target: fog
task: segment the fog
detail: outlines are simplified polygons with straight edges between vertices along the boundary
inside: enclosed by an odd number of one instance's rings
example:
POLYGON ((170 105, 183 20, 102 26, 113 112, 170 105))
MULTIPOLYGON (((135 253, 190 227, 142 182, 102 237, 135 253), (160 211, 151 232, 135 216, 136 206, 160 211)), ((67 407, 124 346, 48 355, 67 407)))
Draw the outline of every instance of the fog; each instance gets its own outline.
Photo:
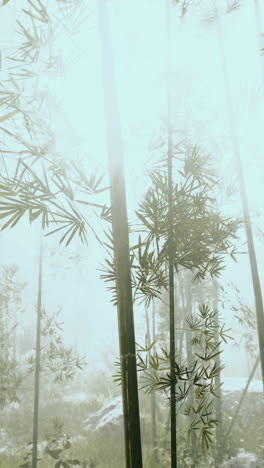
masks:
MULTIPOLYGON (((168 131, 168 97, 175 140, 198 146, 212 157, 212 166, 222 187, 217 196, 217 209, 227 217, 243 218, 239 189, 234 142, 240 153, 250 214, 261 287, 264 283, 263 268, 263 190, 264 58, 261 51, 264 47, 262 22, 263 8, 257 1, 207 1, 199 0, 166 2, 159 0, 98 0, 107 8, 112 45, 112 57, 117 89, 123 146, 128 219, 131 227, 130 246, 137 244, 140 235, 135 231, 139 222, 136 212, 150 184, 149 175, 166 149, 159 149, 160 138, 168 131)), ((104 175, 102 187, 110 187, 110 174, 106 125, 104 71, 102 65, 101 43, 102 39, 98 22, 98 9, 95 1, 69 1, 9 0, 0 7, 1 90, 0 139, 1 183, 15 176, 15 167, 20 156, 42 179, 45 162, 34 161, 34 151, 47 143, 47 159, 81 163, 86 175, 104 175), (38 56, 11 61, 27 37, 25 31, 39 33, 38 56), (19 102, 6 104, 3 94, 8 90, 19 91, 19 102), (50 20, 44 23, 31 16, 44 10, 48 11, 50 20), (22 76, 26 69, 32 71, 32 77, 22 76), (15 109, 15 113, 7 119, 1 117, 15 109), (29 145, 35 145, 35 150, 28 156, 29 145)), ((107 284, 101 278, 104 261, 108 257, 105 234, 112 225, 99 218, 96 207, 81 206, 91 228, 87 228, 87 244, 76 234, 67 247, 60 239, 64 231, 43 237, 43 309, 52 316, 58 309, 63 344, 85 359, 86 365, 65 386, 48 381, 40 385, 40 423, 48 432, 48 417, 65 415, 65 424, 70 426, 72 440, 84 437, 83 430, 85 420, 121 394, 121 388, 112 381, 119 355, 118 315, 107 284), (63 401, 64 397, 76 402, 77 410, 64 408, 45 412, 48 399, 63 401), (78 434, 78 424, 83 427, 78 434)), ((222 385, 224 399, 223 434, 228 430, 228 419, 241 395, 259 352, 257 328, 251 329, 246 319, 243 327, 236 316, 242 316, 243 306, 248 306, 255 318, 255 302, 245 230, 243 225, 238 232, 236 261, 226 254, 224 261, 225 267, 218 279, 218 306, 221 319, 233 339, 221 343, 222 385)), ((41 227, 40 216, 30 224, 26 213, 14 227, 3 229, 0 234, 2 268, 16 265, 16 283, 24 282, 19 303, 10 304, 10 315, 1 314, 2 334, 16 323, 16 342, 14 354, 22 369, 24 360, 35 348, 36 307, 38 294, 38 269, 41 227)), ((0 467, 32 466, 19 455, 25 443, 31 442, 30 421, 33 405, 33 373, 32 379, 23 383, 15 398, 7 400, 0 413, 2 440, 0 435, 0 467), (18 430, 16 442, 10 434, 15 400, 19 412, 26 411, 28 437, 24 439, 18 430), (24 395, 30 385, 31 398, 24 395)), ((261 366, 258 365, 240 424, 230 446, 222 449, 222 459, 215 458, 214 449, 206 447, 209 455, 193 464, 192 455, 179 448, 178 466, 250 466, 254 465, 220 465, 242 450, 256 454, 264 465, 262 439, 255 446, 249 436, 242 439, 239 430, 244 426, 248 414, 263 414, 261 366)), ((98 450, 95 440, 107 443, 93 424, 88 421, 91 453, 101 467, 125 466, 122 427, 118 438, 122 464, 113 456, 107 463, 98 450)), ((148 332, 144 304, 137 299, 134 304, 135 335, 138 346, 145 346, 148 332)), ((161 430, 159 464, 147 454, 143 466, 169 466, 168 441, 161 430)), ((148 449, 151 444, 147 396, 140 390, 140 400, 143 410, 143 439, 148 449)), ((162 335, 164 301, 168 303, 168 292, 164 291, 161 300, 155 299, 157 335, 162 335)), ((90 196, 89 202, 110 207, 110 193, 109 189, 90 196)), ((160 412, 160 422, 165 428, 169 403, 164 396, 157 396, 166 413, 160 412)), ((83 445, 75 457, 87 459, 86 467, 94 466, 83 445)), ((181 324, 177 311, 182 299, 177 289, 175 295, 175 321, 181 324)), ((44 457, 37 466, 54 466, 44 457)), ((45 440, 45 431, 40 428, 39 444, 45 440)), ((58 226, 52 225, 45 230, 44 235, 58 226)), ((0 220, 1 228, 7 222, 7 217, 0 220)), ((110 427, 110 438, 116 434, 110 427)), ((141 468, 132 463, 128 468, 141 468)), ((1 192, 2 208, 5 195, 1 192)), ((209 301, 212 306, 212 298, 208 292, 209 301)), ((218 430, 213 429, 214 438, 218 430)))

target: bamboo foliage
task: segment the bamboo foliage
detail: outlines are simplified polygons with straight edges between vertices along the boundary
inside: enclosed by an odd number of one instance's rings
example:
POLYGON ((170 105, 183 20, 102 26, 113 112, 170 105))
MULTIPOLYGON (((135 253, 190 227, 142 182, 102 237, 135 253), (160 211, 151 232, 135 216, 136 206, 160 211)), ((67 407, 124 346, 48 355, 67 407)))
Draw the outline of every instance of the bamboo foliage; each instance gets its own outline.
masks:
POLYGON ((46 373, 52 374, 55 382, 72 379, 76 373, 76 369, 82 369, 85 364, 83 360, 73 353, 72 349, 64 347, 59 336, 56 335, 56 328, 61 328, 56 319, 58 314, 55 314, 55 317, 48 317, 43 308, 43 235, 41 235, 38 268, 37 308, 36 309, 37 314, 36 331, 36 337, 35 356, 28 360, 27 364, 29 365, 28 369, 29 373, 34 372, 34 396, 33 419, 32 456, 32 468, 37 468, 38 464, 38 443, 39 423, 40 391, 40 378, 46 373), (49 344, 45 339, 49 334, 49 344))
POLYGON ((18 324, 18 313, 21 309, 21 293, 25 287, 25 283, 19 282, 16 276, 17 270, 17 266, 13 265, 8 267, 2 267, 1 271, 0 292, 1 305, 0 308, 0 409, 2 409, 9 403, 18 401, 18 394, 25 375, 21 369, 17 354, 16 331, 18 324), (10 320, 12 325, 7 325, 10 320))
MULTIPOLYGON (((194 279, 198 283, 209 276, 218 278, 222 270, 225 256, 230 254, 233 258, 236 252, 237 232, 241 222, 235 219, 222 217, 218 210, 214 214, 213 207, 213 193, 214 185, 211 172, 207 173, 202 154, 197 155, 197 148, 192 150, 188 147, 180 152, 178 146, 173 144, 174 167, 172 191, 173 199, 172 236, 174 256, 173 271, 190 270, 194 279)), ((192 346, 200 346, 201 350, 196 349, 196 360, 190 361, 187 367, 177 354, 172 363, 175 375, 171 374, 171 353, 163 348, 160 353, 155 352, 148 356, 150 349, 138 349, 138 369, 143 372, 140 381, 142 388, 149 392, 156 389, 164 391, 170 402, 170 408, 178 403, 180 410, 185 406, 184 414, 190 416, 190 435, 199 429, 200 433, 199 438, 204 448, 208 448, 213 439, 213 432, 216 422, 211 408, 216 390, 215 379, 222 367, 211 363, 219 353, 220 343, 226 339, 224 328, 215 329, 215 313, 202 304, 198 315, 187 317, 187 325, 194 334, 201 329, 203 319, 211 329, 206 331, 210 342, 204 343, 202 335, 193 337, 192 346), (193 391, 198 401, 202 398, 204 402, 186 405, 187 396, 193 391), (194 389, 201 384, 205 390, 201 394, 194 389), (173 400, 169 390, 173 384, 175 395, 173 400), (147 353, 146 359, 142 359, 142 353, 147 353), (197 358, 201 364, 199 368, 197 358), (208 384, 203 383, 208 379, 208 384)), ((144 296, 146 306, 152 301, 163 297, 161 292, 170 288, 168 263, 169 253, 169 199, 167 163, 162 157, 158 168, 150 177, 151 186, 136 212, 141 223, 138 227, 140 234, 138 244, 130 251, 130 261, 135 300, 141 301, 144 296), (162 283, 155 283, 156 278, 163 278, 162 283)), ((116 276, 115 266, 109 262, 104 272, 104 280, 110 283, 114 301, 118 297, 116 288, 113 282, 116 276)), ((115 379, 120 382, 120 374, 115 379)), ((153 349, 153 344, 149 347, 153 349)))
MULTIPOLYGON (((233 103, 228 70, 226 62, 223 37, 220 20, 221 21, 219 12, 215 2, 213 2, 213 9, 207 18, 210 23, 217 22, 219 54, 222 70, 224 80, 227 114, 231 136, 231 141, 239 184, 241 203, 246 234, 249 258, 255 302, 256 309, 258 336, 259 342, 262 373, 262 378, 264 383, 264 312, 262 294, 260 282, 256 255, 247 196, 243 170, 242 165, 240 151, 235 124, 235 112, 233 103)), ((232 2, 228 3, 224 9, 224 14, 231 14, 235 12, 240 8, 240 1, 235 0, 232 2)), ((261 21, 259 3, 257 0, 254 3, 258 37, 261 29, 261 21)))
MULTIPOLYGON (((42 74, 56 68, 56 58, 52 52, 52 43, 56 39, 55 32, 62 29, 67 31, 62 8, 58 16, 50 14, 51 5, 45 5, 39 0, 35 3, 25 0, 24 21, 18 21, 18 32, 21 38, 18 48, 8 58, 12 64, 8 71, 7 79, 1 83, 0 96, 1 107, 7 111, 1 118, 0 132, 8 138, 9 148, 1 150, 5 160, 5 172, 1 173, 0 192, 0 219, 4 220, 1 229, 14 228, 21 219, 28 216, 30 223, 41 220, 43 230, 49 228, 48 234, 61 234, 60 241, 68 244, 78 236, 82 242, 87 242, 87 229, 96 234, 90 222, 92 209, 96 208, 100 217, 105 219, 110 209, 103 203, 96 203, 90 198, 95 194, 99 195, 109 188, 103 185, 103 176, 93 173, 87 176, 87 164, 62 156, 55 151, 56 136, 47 123, 50 119, 45 119, 45 114, 49 114, 50 97, 38 89, 38 81, 42 74), (50 52, 46 58, 45 49, 48 45, 50 52), (11 118, 15 116, 15 126, 11 118), (36 90, 32 96, 32 88, 36 90)), ((80 24, 76 19, 78 7, 73 14, 67 16, 73 20, 77 30, 80 24)), ((64 6, 66 11, 69 6, 67 0, 64 6)))
MULTIPOLYGON (((212 442, 213 432, 216 422, 212 409, 216 389, 215 384, 215 377, 221 370, 214 362, 215 357, 221 353, 220 344, 227 341, 227 332, 222 325, 219 331, 220 335, 220 341, 216 341, 216 331, 214 321, 216 312, 211 310, 209 306, 204 304, 199 306, 199 310, 197 315, 186 316, 185 327, 191 335, 191 344, 193 349, 192 358, 189 354, 189 367, 184 361, 181 365, 177 354, 174 365, 175 369, 175 377, 176 391, 175 400, 178 404, 178 409, 177 414, 182 413, 190 418, 189 435, 193 432, 197 432, 197 436, 204 448, 208 448, 212 442), (188 399, 193 391, 193 400, 188 399)), ((170 401, 170 387, 171 383, 170 364, 170 357, 166 349, 161 348, 161 351, 144 357, 144 353, 149 350, 139 349, 140 355, 138 364, 139 368, 143 373, 141 379, 141 385, 148 393, 157 390, 165 393, 170 401)))
MULTIPOLYGON (((172 190, 173 198, 172 237, 174 257, 173 270, 178 272, 182 269, 188 269, 192 271, 196 282, 205 279, 208 273, 211 277, 218 277, 221 272, 223 258, 228 251, 233 257, 236 250, 233 243, 236 239, 235 231, 241 223, 237 220, 220 218, 219 211, 214 219, 213 206, 213 197, 208 194, 213 193, 214 179, 211 172, 206 172, 205 161, 197 148, 186 148, 180 152, 178 146, 173 143, 174 174, 178 174, 178 182, 173 180, 172 190), (206 249, 216 241, 215 247, 209 248, 210 253, 207 261, 203 264, 202 259, 206 258, 206 249), (223 227, 215 228, 213 226, 216 219, 224 221, 223 227), (201 217, 199 221, 197 215, 197 201, 201 217), (179 168, 179 160, 184 162, 184 169, 179 168), (191 213, 193 205, 195 213, 193 221, 191 213), (206 205, 206 198, 207 194, 209 203, 207 212, 206 205), (214 221, 210 227, 210 215, 214 221), (206 230, 209 236, 206 242, 206 230), (199 234, 194 231, 198 227, 199 234), (183 176, 182 183, 179 178, 183 176)), ((153 185, 146 195, 137 212, 139 218, 143 224, 149 246, 152 242, 156 249, 155 254, 164 264, 169 257, 169 182, 167 174, 167 163, 162 160, 159 168, 150 178, 153 185)), ((189 366, 187 371, 185 362, 181 365, 178 355, 174 358, 173 365, 175 376, 168 371, 166 359, 171 361, 171 351, 167 354, 156 355, 151 358, 150 369, 146 374, 145 388, 149 391, 159 388, 167 393, 172 384, 175 389, 174 399, 170 396, 170 407, 176 407, 176 401, 182 407, 187 395, 195 391, 195 382, 202 373, 193 374, 195 367, 189 366), (184 386, 179 385, 181 381, 186 381, 184 386), (166 376, 162 372, 167 371, 166 376), (189 387, 187 381, 191 382, 189 387)), ((212 417, 207 426, 203 417, 204 425, 201 431, 200 439, 204 445, 208 447, 212 440, 212 427, 217 423, 212 417)), ((191 421, 190 435, 197 430, 199 409, 191 404, 186 407, 185 414, 196 415, 191 421)), ((216 348, 202 357, 197 351, 197 356, 206 360, 218 355, 219 340, 215 338, 216 348)), ((188 319, 188 326, 194 330, 196 326, 193 319, 188 319)), ((216 365, 213 369, 214 379, 220 371, 220 367, 216 365)), ((165 267, 168 276, 166 288, 170 292, 169 269, 165 267)), ((206 408, 211 415, 209 408, 211 404, 207 401, 200 409, 206 408)), ((198 344, 195 337, 192 345, 198 344)), ((146 362, 145 370, 149 368, 146 362)), ((211 387, 214 394, 214 387, 211 387)), ((139 366, 144 364, 139 362, 139 366)))
MULTIPOLYGON (((110 209, 104 205, 96 204, 85 199, 76 197, 77 189, 89 196, 92 193, 106 191, 101 187, 102 177, 92 175, 89 179, 76 163, 68 164, 58 157, 52 159, 49 153, 50 148, 46 147, 41 150, 18 137, 19 142, 27 149, 20 155, 13 177, 3 177, 1 187, 1 217, 9 219, 1 228, 14 228, 24 215, 28 213, 30 223, 40 218, 43 229, 48 227, 51 223, 55 223, 55 229, 51 230, 48 235, 56 233, 63 230, 63 235, 60 240, 68 245, 75 235, 79 235, 82 242, 86 241, 86 223, 97 236, 89 221, 80 214, 77 204, 84 209, 90 206, 102 209, 101 215, 109 220, 110 209), (37 175, 38 171, 32 169, 32 164, 38 164, 41 156, 42 176, 37 175), (31 166, 26 162, 27 158, 31 160, 31 166)), ((111 218, 113 229, 114 248, 117 282, 117 295, 119 319, 120 351, 122 360, 125 433, 127 464, 129 468, 140 467, 142 463, 137 385, 135 346, 132 297, 131 291, 129 250, 125 190, 121 167, 122 163, 122 152, 117 150, 117 158, 114 154, 116 150, 111 139, 111 132, 112 128, 108 128, 111 169, 111 193, 112 203, 111 218)), ((39 59, 42 44, 45 42, 33 28, 34 38, 21 22, 20 28, 26 39, 13 60, 17 62, 26 61, 30 65, 39 59)), ((104 54, 105 44, 110 45, 104 35, 109 36, 106 20, 106 11, 99 6, 99 17, 103 31, 102 38, 103 45, 102 49, 104 54)), ((116 101, 112 106, 111 97, 114 86, 110 89, 105 82, 106 109, 111 112, 115 107, 116 101)), ((11 138, 17 139, 16 135, 2 128, 11 138)), ((23 72, 21 78, 31 78, 30 74, 23 72)), ((36 448, 33 448, 33 456, 36 463, 36 448)), ((32 22, 39 21, 39 18, 35 19, 31 11, 32 22)), ((36 444, 37 436, 35 435, 33 447, 36 444)), ((112 120, 108 118, 107 125, 111 124, 112 120)), ((37 12, 43 16, 43 9, 37 12)), ((37 421, 33 433, 36 434, 37 421)), ((121 140, 117 134, 117 142, 121 140)), ((27 16, 30 11, 24 11, 27 16)), ((109 55, 104 55, 104 61, 109 55)))
MULTIPOLYGON (((176 138, 177 130, 172 123, 170 89, 168 93, 168 122, 159 140, 153 160, 158 153, 158 164, 147 176, 149 186, 136 211, 137 221, 133 226, 128 223, 124 166, 124 152, 108 12, 108 0, 97 0, 97 19, 102 48, 102 71, 104 90, 107 145, 109 160, 110 188, 104 181, 103 176, 95 174, 88 175, 87 165, 66 158, 55 151, 55 137, 37 111, 29 111, 35 100, 25 99, 24 88, 38 80, 36 67, 41 61, 43 48, 52 43, 59 23, 54 23, 47 4, 26 0, 24 14, 32 23, 26 27, 20 20, 17 25, 23 40, 17 51, 10 58, 12 64, 7 82, 0 86, 0 99, 4 110, 0 117, 0 132, 14 146, 3 153, 10 159, 10 166, 0 176, 0 211, 1 229, 15 228, 26 217, 30 223, 39 222, 46 236, 58 235, 60 242, 68 246, 77 238, 84 243, 88 241, 88 233, 92 232, 109 255, 102 267, 102 275, 113 295, 113 302, 117 306, 120 350, 120 377, 122 386, 126 457, 126 468, 142 468, 142 462, 137 372, 141 372, 141 383, 146 391, 161 390, 169 400, 171 413, 171 468, 177 468, 177 451, 176 422, 179 414, 186 416, 190 423, 189 434, 192 440, 193 458, 199 439, 203 448, 207 449, 212 442, 215 429, 217 434, 221 427, 221 407, 213 411, 214 397, 219 394, 221 366, 220 357, 220 344, 228 339, 227 332, 219 321, 218 313, 203 301, 198 307, 188 294, 182 285, 177 292, 176 285, 182 271, 189 270, 194 284, 210 278, 219 278, 224 269, 226 256, 235 259, 238 249, 238 231, 243 221, 223 216, 217 204, 218 180, 210 165, 210 159, 202 147, 176 138), (136 351, 133 309, 135 302, 144 304, 146 309, 168 296, 167 310, 169 317, 169 349, 159 347, 149 341, 144 349, 136 351), (97 217, 111 224, 103 240, 98 235, 91 217, 95 212, 97 217), (176 329, 180 329, 178 344, 180 350, 185 347, 186 354, 176 352, 176 329), (139 236, 135 245, 130 245, 130 231, 139 236), (110 192, 111 204, 104 201, 110 192), (19 132, 12 122, 17 118, 19 132)), ((264 322, 262 298, 249 212, 234 121, 234 113, 223 49, 220 43, 233 147, 241 184, 241 195, 256 304, 262 371, 264 381, 264 322)), ((44 314, 41 310, 41 265, 40 261, 36 355, 29 364, 35 371, 35 393, 32 466, 37 467, 37 456, 40 361, 44 355, 41 345, 44 314)), ((186 15, 192 3, 187 0, 169 2, 178 6, 181 18, 186 15)), ((156 435, 155 393, 152 393, 153 449, 155 454, 156 446, 156 435)), ((230 14, 240 6, 235 0, 228 3, 225 11, 230 14)), ((45 71, 57 64, 55 56, 43 64, 45 71)), ((66 15, 74 10, 68 4, 66 15)), ((171 38, 168 34, 168 50, 171 45, 171 38)), ((151 336, 148 316, 148 335, 151 336)), ((10 1, 3 0, 2 7, 10 1)), ((167 73, 170 79, 170 64, 167 73)), ((179 422, 178 433, 182 430, 179 422)), ((153 324, 153 343, 155 337, 153 324)))

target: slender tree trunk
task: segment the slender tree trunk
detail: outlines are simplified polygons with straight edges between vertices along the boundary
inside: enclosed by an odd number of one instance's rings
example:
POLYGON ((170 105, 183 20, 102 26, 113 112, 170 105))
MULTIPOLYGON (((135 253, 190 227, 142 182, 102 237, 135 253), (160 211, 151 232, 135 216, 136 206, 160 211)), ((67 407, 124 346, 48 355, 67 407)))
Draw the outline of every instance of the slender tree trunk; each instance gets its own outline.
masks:
MULTIPOLYGON (((156 406, 157 408, 156 399, 156 394, 154 390, 151 394, 151 410, 152 432, 152 437, 153 459, 153 465, 154 467, 158 465, 158 461, 157 442, 157 434, 156 413, 156 406)), ((155 315, 155 303, 153 299, 152 318, 152 341, 155 341, 156 337, 155 315)), ((153 352, 155 352, 155 347, 154 345, 153 352)))
POLYGON ((16 328, 17 320, 17 309, 15 305, 14 312, 14 324, 15 326, 13 334, 13 359, 16 360, 17 360, 17 326, 16 328))
MULTIPOLYGON (((185 304, 184 293, 184 291, 183 284, 181 288, 182 294, 182 302, 184 314, 184 319, 186 318, 188 314, 191 314, 192 310, 192 291, 190 286, 188 293, 186 290, 187 299, 185 304)), ((185 331, 186 348, 187 362, 187 367, 191 369, 192 362, 191 358, 192 354, 190 339, 186 330, 185 331)), ((195 468, 196 452, 196 437, 194 431, 192 431, 191 434, 191 444, 192 464, 192 468, 195 468)), ((192 387, 188 397, 189 403, 193 404, 194 402, 194 388, 192 387)), ((184 325, 183 328, 185 328, 184 325)))
POLYGON ((152 340, 150 330, 150 324, 148 311, 148 307, 146 305, 145 307, 145 315, 146 325, 147 339, 147 343, 146 343, 149 348, 150 345, 152 340))
MULTIPOLYGON (((217 421, 216 432, 216 458, 215 460, 216 464, 216 468, 221 463, 222 459, 222 440, 223 436, 222 417, 222 404, 221 381, 221 376, 220 372, 216 375, 215 381, 217 389, 217 397, 215 400, 215 416, 217 421)), ((218 310, 217 287, 215 285, 215 294, 213 306, 214 310, 217 310, 217 314, 215 317, 215 323, 217 338, 217 342, 219 342, 219 327, 218 310)), ((218 369, 221 366, 220 355, 218 354, 215 359, 215 363, 218 369)))
POLYGON ((142 458, 140 426, 136 357, 131 276, 126 198, 125 184, 123 166, 123 149, 117 92, 113 60, 111 38, 107 8, 108 0, 97 0, 99 27, 101 38, 104 93, 106 124, 106 128, 108 147, 110 180, 111 184, 111 206, 114 255, 116 274, 118 321, 119 327, 120 358, 121 362, 123 404, 126 457, 126 468, 142 468, 142 458))
POLYGON ((253 378, 260 361, 260 356, 258 356, 253 367, 248 379, 247 383, 244 389, 238 404, 236 410, 229 427, 225 435, 222 446, 222 451, 223 451, 229 436, 237 420, 238 415, 240 410, 242 406, 248 390, 250 384, 253 378))
MULTIPOLYGON (((185 333, 183 329, 181 330, 179 330, 179 339, 178 351, 181 364, 183 361, 183 355, 184 339, 185 333)), ((184 316, 182 312, 178 320, 178 322, 179 329, 182 327, 183 328, 184 328, 184 316)), ((183 313, 183 310, 182 311, 183 313)))
POLYGON ((241 202, 245 224, 247 242, 250 264, 252 279, 255 301, 259 345, 262 375, 263 384, 264 386, 264 315, 262 295, 257 263, 254 243, 247 197, 243 171, 235 124, 235 114, 233 105, 228 73, 226 62, 222 33, 220 23, 218 28, 219 38, 219 47, 225 87, 227 107, 233 150, 236 163, 237 171, 239 182, 241 202))
MULTIPOLYGON (((6 321, 5 313, 5 309, 3 301, 2 301, 0 305, 0 356, 4 363, 5 366, 5 360, 7 364, 7 357, 8 359, 7 350, 7 345, 5 335, 5 319, 6 321)), ((2 396, 0 393, 0 409, 3 409, 5 405, 5 391, 2 396)), ((1 372, 0 377, 0 390, 3 384, 4 387, 4 382, 5 378, 1 372)))
POLYGON ((170 388, 171 410, 171 468, 177 468, 177 454, 176 431, 176 395, 175 372, 175 313, 174 290, 174 258, 173 235, 173 198, 172 175, 172 140, 171 129, 168 127, 168 175, 169 197, 169 218, 168 247, 169 253, 168 257, 169 271, 169 305, 170 327, 170 360, 171 382, 170 388))
MULTIPOLYGON (((156 427, 156 397, 155 392, 154 390, 151 394, 151 418, 152 440, 152 450, 153 454, 152 458, 153 466, 156 466, 157 462, 157 450, 156 427)), ((153 302, 152 325, 152 337, 151 334, 150 327, 150 323, 148 311, 148 307, 146 305, 145 312, 146 321, 147 335, 147 346, 151 346, 150 345, 155 339, 155 327, 154 320, 155 322, 154 313, 154 302, 153 302)))
POLYGON ((172 141, 171 103, 170 81, 171 77, 171 48, 170 25, 170 5, 168 1, 167 8, 168 56, 168 81, 167 104, 168 129, 167 138, 167 154, 168 176, 168 259, 169 281, 169 301, 170 345, 170 371, 171 375, 170 396, 171 422, 171 468, 177 468, 177 450, 176 427, 176 394, 175 371, 175 312, 174 289, 174 260, 173 225, 173 191, 172 170, 173 164, 172 141))
MULTIPOLYGON (((178 301, 177 322, 175 319, 175 347, 177 351, 179 357, 179 361, 182 362, 183 353, 183 349, 184 335, 185 335, 184 330, 181 330, 181 329, 184 319, 183 303, 181 308, 179 303, 178 301)), ((177 285, 177 279, 175 276, 174 287, 174 300, 176 304, 177 298, 177 292, 180 299, 180 295, 182 286, 180 281, 180 277, 178 275, 179 281, 177 285)))
POLYGON ((168 174, 169 196, 169 234, 168 238, 169 260, 169 305, 170 327, 170 361, 171 383, 170 388, 171 410, 171 468, 177 468, 177 454, 176 431, 176 395, 175 372, 175 314, 174 291, 174 258, 173 235, 173 222, 172 179, 172 151, 171 130, 168 128, 168 174))
POLYGON ((42 302, 42 277, 43 255, 42 237, 41 236, 40 245, 39 265, 38 278, 37 307, 37 315, 36 338, 35 361, 35 374, 34 393, 33 428, 33 440, 32 463, 32 468, 37 468, 38 448, 38 437, 39 415, 39 400, 40 378, 40 365, 41 343, 41 324, 42 302))
MULTIPOLYGON (((196 437, 194 431, 192 431, 191 434, 191 448, 192 464, 192 468, 195 468, 196 452, 196 437)), ((190 360, 191 354, 191 350, 190 341, 187 332, 185 332, 186 345, 187 355, 187 363, 188 369, 191 365, 191 358, 190 360)), ((188 399, 189 397, 189 403, 190 401, 193 405, 194 399, 194 390, 192 387, 191 390, 188 399)))

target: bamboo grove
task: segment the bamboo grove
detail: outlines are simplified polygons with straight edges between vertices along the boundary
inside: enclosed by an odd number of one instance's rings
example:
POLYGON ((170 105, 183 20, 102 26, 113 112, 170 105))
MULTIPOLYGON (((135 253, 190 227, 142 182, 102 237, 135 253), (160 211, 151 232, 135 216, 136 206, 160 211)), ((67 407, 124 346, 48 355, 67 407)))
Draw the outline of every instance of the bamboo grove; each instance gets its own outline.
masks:
MULTIPOLYGON (((45 373, 53 375, 55 381, 69 380, 85 367, 85 359, 63 344, 59 314, 49 314, 45 307, 45 255, 51 239, 68 249, 73 244, 83 246, 95 241, 105 258, 98 258, 100 276, 109 291, 109 299, 117 311, 119 354, 114 381, 121 387, 125 460, 125 468, 158 467, 169 466, 173 468, 202 467, 207 453, 213 456, 212 466, 223 466, 224 454, 252 379, 260 363, 264 379, 264 322, 261 283, 248 198, 239 139, 222 27, 225 21, 235 17, 244 6, 236 0, 223 4, 201 1, 201 10, 193 0, 160 1, 162 27, 164 31, 164 116, 153 141, 149 135, 148 159, 150 163, 143 175, 144 189, 133 213, 129 208, 126 168, 126 144, 120 95, 115 36, 111 21, 114 1, 108 0, 83 1, 57 0, 52 3, 39 0, 22 0, 17 22, 19 42, 13 48, 0 89, 1 114, 0 123, 2 166, 0 186, 0 209, 1 231, 16 230, 22 225, 37 225, 40 246, 35 323, 35 346, 24 371, 19 363, 15 343, 19 297, 25 285, 15 282, 16 269, 1 271, 0 341, 1 349, 0 403, 2 408, 17 400, 22 382, 29 378, 34 387, 32 405, 32 443, 20 467, 43 467, 39 436, 39 411, 42 400, 41 378, 45 373), (173 97, 177 82, 173 69, 175 28, 182 28, 189 19, 203 23, 212 36, 224 91, 224 109, 232 158, 241 200, 241 214, 235 216, 227 214, 224 201, 224 184, 214 156, 203 143, 181 132, 175 120, 175 102, 173 97), (57 104, 46 88, 41 89, 41 80, 49 73, 61 73, 61 59, 56 48, 59 33, 73 44, 73 54, 89 54, 77 38, 83 24, 97 30, 100 78, 102 83, 102 102, 108 171, 106 175, 90 166, 85 153, 75 156, 73 147, 66 155, 56 149, 58 137, 54 128, 52 114, 57 104), (245 312, 240 322, 257 331, 258 351, 234 417, 224 433, 223 400, 223 347, 234 338, 219 307, 225 293, 221 280, 229 260, 238 261, 241 251, 245 250, 249 260, 255 304, 255 314, 242 305, 235 312, 245 312), (145 461, 140 398, 143 393, 148 397, 151 420, 151 457, 148 466, 145 461), (169 411, 163 447, 159 439, 159 401, 166 402, 169 411), (146 343, 138 344, 135 309, 146 319, 146 343), (9 329, 6 324, 10 315, 9 306, 17 309, 13 328, 9 329), (189 457, 183 454, 183 440, 187 441, 189 457), (241 247, 244 229, 246 234, 246 247, 241 247)), ((63 452, 71 447, 70 439, 61 424, 56 424, 54 437, 45 450, 56 467, 91 466, 63 452)), ((261 35, 260 7, 258 2, 253 2, 259 43, 261 35)), ((12 7, 12 0, 4 0, 0 12, 12 7)), ((261 68, 264 64, 259 50, 261 68)), ((149 13, 154 7, 149 1, 149 13)))

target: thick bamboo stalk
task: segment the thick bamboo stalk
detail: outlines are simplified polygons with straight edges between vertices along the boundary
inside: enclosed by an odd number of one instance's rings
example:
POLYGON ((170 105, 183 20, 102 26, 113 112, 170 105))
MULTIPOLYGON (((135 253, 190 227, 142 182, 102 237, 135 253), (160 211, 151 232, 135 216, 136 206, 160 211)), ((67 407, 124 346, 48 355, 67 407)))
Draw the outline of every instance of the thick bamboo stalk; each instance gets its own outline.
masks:
POLYGON ((167 104, 168 132, 167 130, 167 155, 168 177, 168 260, 169 282, 169 316, 170 338, 170 369, 171 377, 170 392, 171 428, 171 468, 177 468, 177 459, 176 414, 176 394, 175 371, 175 326, 174 275, 174 256, 173 233, 173 189, 172 170, 173 164, 172 141, 171 103, 171 92, 170 88, 171 70, 171 46, 170 23, 170 5, 168 1, 167 8, 167 35, 168 58, 168 81, 167 104))
POLYGON ((259 344, 262 375, 263 384, 264 386, 264 315, 262 295, 257 262, 254 243, 247 197, 243 171, 238 141, 235 124, 235 115, 227 66, 226 61, 221 25, 219 24, 218 28, 219 48, 221 62, 223 73, 229 124, 231 134, 231 138, 238 176, 242 209, 245 222, 245 226, 248 250, 251 272, 253 288, 254 292, 257 323, 258 338, 259 344))
POLYGON ((177 452, 176 429, 176 395, 175 372, 175 331, 174 308, 174 276, 173 257, 171 253, 169 256, 169 282, 170 310, 170 370, 171 374, 170 397, 171 403, 170 407, 171 411, 171 468, 177 468, 177 452))
POLYGON ((97 5, 99 28, 101 39, 102 61, 104 93, 106 129, 108 148, 109 168, 111 188, 111 208, 115 266, 116 270, 117 301, 119 332, 120 357, 121 363, 123 404, 126 457, 126 468, 142 468, 142 457, 140 427, 136 358, 132 292, 129 247, 129 240, 126 199, 125 183, 123 165, 123 149, 120 118, 113 59, 110 29, 107 7, 107 0, 98 0, 97 5))
POLYGON ((168 255, 169 277, 169 307, 170 329, 170 363, 171 381, 170 388, 171 410, 171 468, 177 468, 177 454, 176 431, 176 395, 175 372, 175 312, 174 289, 174 258, 173 235, 173 198, 172 175, 172 144, 171 129, 168 127, 168 189, 169 193, 168 202, 169 224, 168 237, 168 255))
POLYGON ((32 468, 37 468, 38 450, 38 438, 39 416, 39 400, 40 378, 40 371, 41 339, 41 324, 42 302, 42 280, 43 258, 43 254, 42 237, 40 243, 39 265, 38 278, 37 306, 37 314, 36 337, 35 362, 35 375, 34 392, 33 427, 33 438, 32 461, 32 468))

